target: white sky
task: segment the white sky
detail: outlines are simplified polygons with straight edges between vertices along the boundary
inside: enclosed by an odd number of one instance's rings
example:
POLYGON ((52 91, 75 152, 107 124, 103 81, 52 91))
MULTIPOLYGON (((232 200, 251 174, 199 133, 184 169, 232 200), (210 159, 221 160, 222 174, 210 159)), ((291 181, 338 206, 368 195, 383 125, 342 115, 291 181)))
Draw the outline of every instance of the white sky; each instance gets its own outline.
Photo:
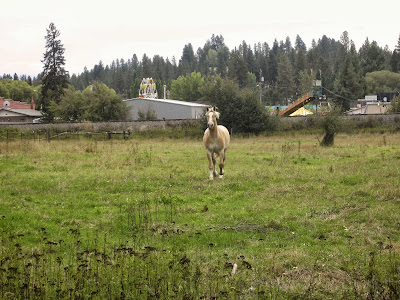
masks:
POLYGON ((195 52, 214 34, 223 36, 226 45, 232 50, 244 41, 249 45, 266 42, 272 47, 274 39, 285 41, 286 37, 290 37, 293 47, 298 33, 309 49, 312 39, 319 40, 324 34, 329 38, 339 40, 342 33, 346 30, 358 50, 368 37, 370 42, 375 40, 381 48, 387 45, 392 52, 397 43, 400 32, 400 1, 391 1, 383 0, 376 2, 343 0, 329 1, 295 0, 297 1, 269 0, 240 1, 216 0, 187 1, 179 0, 130 1, 116 0, 111 1, 73 0, 66 1, 42 0, 33 1, 3 1, 0 7, 0 73, 36 76, 43 68, 42 60, 45 46, 46 29, 52 21, 61 34, 60 39, 65 48, 66 70, 73 74, 82 73, 85 66, 90 70, 101 60, 105 66, 118 58, 126 60, 136 54, 140 61, 144 53, 151 58, 156 55, 171 59, 174 55, 178 63, 185 45, 191 43, 195 52))

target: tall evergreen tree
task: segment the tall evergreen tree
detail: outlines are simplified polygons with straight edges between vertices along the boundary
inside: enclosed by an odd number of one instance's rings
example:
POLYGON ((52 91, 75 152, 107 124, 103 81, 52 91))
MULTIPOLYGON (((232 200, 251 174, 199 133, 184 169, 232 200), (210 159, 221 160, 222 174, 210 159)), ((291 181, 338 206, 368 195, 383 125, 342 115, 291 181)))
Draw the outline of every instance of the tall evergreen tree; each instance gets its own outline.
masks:
POLYGON ((217 74, 221 75, 222 78, 224 78, 227 74, 228 65, 230 52, 228 47, 224 45, 218 49, 217 58, 218 59, 217 66, 217 74))
POLYGON ((142 69, 141 77, 145 78, 150 77, 152 77, 152 60, 151 62, 150 57, 149 59, 145 53, 143 56, 141 65, 142 69))
POLYGON ((246 63, 241 54, 237 51, 232 51, 230 58, 228 70, 228 77, 234 80, 238 83, 240 87, 245 87, 247 84, 248 79, 247 75, 248 71, 247 68, 246 63))
POLYGON ((390 59, 391 70, 394 72, 399 72, 400 70, 400 36, 399 34, 397 45, 396 45, 394 50, 392 54, 391 61, 390 59))
POLYGON ((61 100, 61 98, 64 93, 64 89, 68 87, 69 83, 69 76, 64 67, 65 63, 64 53, 65 49, 59 38, 60 32, 53 23, 50 23, 45 39, 46 39, 46 50, 42 63, 44 64, 42 73, 41 74, 42 86, 40 104, 47 120, 52 121, 54 117, 49 109, 51 102, 55 102, 57 105, 61 100))
POLYGON ((350 110, 350 100, 356 100, 364 95, 364 87, 365 83, 360 64, 360 60, 356 52, 354 44, 352 44, 350 51, 347 55, 341 66, 340 71, 338 77, 335 82, 335 103, 340 106, 343 111, 350 110))
POLYGON ((295 64, 295 71, 296 77, 298 76, 300 71, 304 70, 309 69, 308 66, 307 58, 305 52, 303 48, 300 48, 296 55, 295 64))
POLYGON ((196 58, 194 53, 193 48, 191 43, 190 43, 184 47, 181 59, 179 63, 180 71, 180 75, 184 75, 189 74, 195 70, 197 62, 196 63, 196 58))
POLYGON ((207 54, 206 59, 208 70, 208 72, 207 73, 211 75, 215 75, 217 71, 218 59, 218 53, 217 51, 213 49, 209 49, 207 54))
POLYGON ((383 49, 379 47, 376 41, 369 43, 367 38, 367 40, 366 41, 360 49, 359 53, 361 60, 361 66, 363 67, 364 73, 365 74, 371 72, 383 70, 386 68, 385 63, 385 55, 383 49))
POLYGON ((299 35, 296 36, 295 46, 295 50, 296 52, 300 51, 301 48, 305 53, 307 50, 307 48, 305 44, 299 35))
POLYGON ((279 48, 277 40, 275 39, 272 47, 269 52, 268 57, 268 62, 267 60, 268 67, 266 75, 266 81, 270 84, 272 85, 276 83, 276 79, 278 75, 278 71, 277 69, 279 48))
POLYGON ((283 51, 279 56, 278 66, 277 87, 280 97, 278 97, 287 101, 294 96, 295 89, 294 80, 294 75, 293 68, 291 64, 287 54, 283 51))

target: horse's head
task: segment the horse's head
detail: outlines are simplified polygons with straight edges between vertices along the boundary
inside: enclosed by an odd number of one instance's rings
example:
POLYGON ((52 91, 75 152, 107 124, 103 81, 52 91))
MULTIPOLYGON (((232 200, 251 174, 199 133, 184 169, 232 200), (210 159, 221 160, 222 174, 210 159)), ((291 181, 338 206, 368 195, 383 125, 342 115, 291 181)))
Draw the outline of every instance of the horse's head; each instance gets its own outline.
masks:
POLYGON ((213 128, 217 126, 217 121, 215 120, 219 119, 220 114, 217 110, 217 107, 213 106, 215 107, 209 108, 208 108, 206 113, 207 121, 207 125, 210 130, 215 129, 213 128))

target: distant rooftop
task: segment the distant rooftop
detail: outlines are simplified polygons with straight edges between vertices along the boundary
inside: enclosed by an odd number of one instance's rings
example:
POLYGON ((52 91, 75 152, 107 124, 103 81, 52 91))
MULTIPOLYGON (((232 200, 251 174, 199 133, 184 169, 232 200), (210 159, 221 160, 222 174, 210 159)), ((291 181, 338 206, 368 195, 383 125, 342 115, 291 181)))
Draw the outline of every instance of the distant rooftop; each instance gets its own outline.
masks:
POLYGON ((189 102, 177 100, 167 99, 148 98, 134 98, 130 99, 127 99, 123 101, 144 100, 145 100, 163 103, 177 104, 178 105, 189 106, 194 107, 192 106, 203 107, 208 107, 209 105, 193 102, 189 102))

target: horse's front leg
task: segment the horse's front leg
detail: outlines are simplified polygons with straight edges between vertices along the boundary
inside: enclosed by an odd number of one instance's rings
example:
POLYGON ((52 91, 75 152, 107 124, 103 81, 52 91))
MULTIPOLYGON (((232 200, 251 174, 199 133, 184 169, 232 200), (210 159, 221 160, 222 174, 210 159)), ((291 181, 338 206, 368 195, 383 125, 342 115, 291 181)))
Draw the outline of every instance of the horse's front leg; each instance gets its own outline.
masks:
POLYGON ((216 176, 216 166, 215 168, 216 163, 215 156, 214 158, 213 152, 207 151, 207 156, 209 163, 209 173, 210 171, 209 179, 212 180, 213 180, 214 176, 216 176))
POLYGON ((219 178, 223 178, 224 172, 225 156, 225 154, 226 150, 222 150, 224 151, 221 151, 219 157, 220 155, 220 164, 219 162, 220 173, 219 178))

